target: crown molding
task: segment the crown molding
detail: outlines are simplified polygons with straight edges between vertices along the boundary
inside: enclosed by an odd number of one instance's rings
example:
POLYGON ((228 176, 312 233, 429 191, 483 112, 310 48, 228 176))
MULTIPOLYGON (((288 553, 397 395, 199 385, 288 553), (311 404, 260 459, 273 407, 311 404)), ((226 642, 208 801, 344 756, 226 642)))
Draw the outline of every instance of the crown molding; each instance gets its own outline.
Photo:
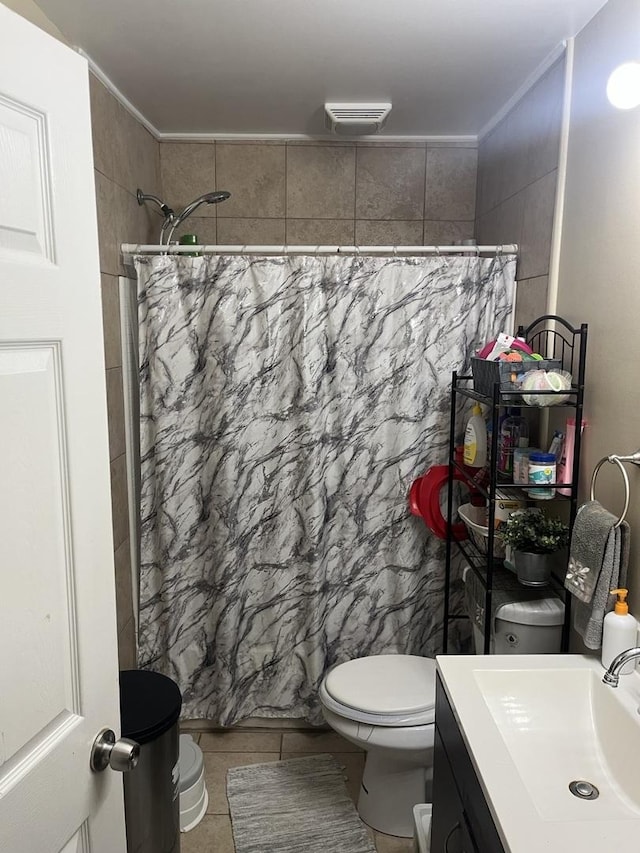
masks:
POLYGON ((566 41, 564 41, 552 50, 525 80, 522 84, 507 101, 481 129, 478 134, 478 142, 482 142, 485 137, 498 125, 513 108, 536 84, 553 65, 565 54, 566 48, 566 41))
POLYGON ((297 142, 338 143, 342 142, 352 144, 356 142, 399 143, 425 145, 454 145, 472 147, 477 147, 478 139, 475 135, 398 135, 334 136, 287 133, 197 133, 163 132, 153 125, 136 106, 132 104, 90 56, 81 47, 75 47, 76 52, 86 60, 92 73, 134 118, 138 121, 160 142, 228 142, 235 141, 239 142, 268 141, 281 142, 286 141, 297 142))

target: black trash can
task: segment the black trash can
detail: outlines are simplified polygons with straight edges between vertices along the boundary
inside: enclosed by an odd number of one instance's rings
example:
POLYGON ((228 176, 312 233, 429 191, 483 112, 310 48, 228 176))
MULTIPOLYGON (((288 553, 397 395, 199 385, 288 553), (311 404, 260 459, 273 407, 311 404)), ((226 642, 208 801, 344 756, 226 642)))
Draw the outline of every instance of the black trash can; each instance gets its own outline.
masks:
POLYGON ((128 853, 180 853, 179 809, 179 741, 178 722, 182 701, 180 690, 171 679, 158 673, 140 670, 120 671, 120 701, 122 736, 136 741, 141 747, 138 765, 124 776, 124 796, 128 853))

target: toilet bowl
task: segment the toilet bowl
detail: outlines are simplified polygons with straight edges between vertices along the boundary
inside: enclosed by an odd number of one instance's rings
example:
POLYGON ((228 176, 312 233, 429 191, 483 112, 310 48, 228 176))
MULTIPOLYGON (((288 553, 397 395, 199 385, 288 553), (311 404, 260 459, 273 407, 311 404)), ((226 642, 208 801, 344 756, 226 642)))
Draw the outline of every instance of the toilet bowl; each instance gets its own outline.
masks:
POLYGON ((367 752, 357 809, 363 821, 373 828, 384 833, 404 837, 413 837, 413 805, 431 801, 431 789, 435 724, 435 660, 411 655, 378 655, 352 660, 338 665, 327 673, 320 687, 320 697, 326 721, 335 731, 367 752))

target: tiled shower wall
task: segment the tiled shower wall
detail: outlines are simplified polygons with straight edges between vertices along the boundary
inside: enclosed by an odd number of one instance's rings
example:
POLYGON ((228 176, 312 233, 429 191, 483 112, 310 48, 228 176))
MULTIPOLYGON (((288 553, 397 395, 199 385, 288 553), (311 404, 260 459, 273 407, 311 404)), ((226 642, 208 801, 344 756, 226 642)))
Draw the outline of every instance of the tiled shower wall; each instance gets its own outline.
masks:
POLYGON ((564 80, 564 58, 554 65, 481 142, 479 147, 476 234, 478 243, 491 244, 517 243, 520 248, 517 275, 518 283, 516 313, 516 323, 526 324, 545 312, 557 177, 564 80))
POLYGON ((232 192, 232 198, 222 204, 200 207, 178 233, 196 233, 200 242, 213 244, 392 245, 446 244, 474 237, 477 148, 450 144, 416 144, 324 142, 252 142, 179 143, 163 142, 160 146, 161 175, 164 197, 169 205, 178 209, 196 197, 213 188, 232 192))
POLYGON ((120 242, 147 242, 153 237, 155 242, 160 219, 146 208, 138 206, 135 196, 137 185, 149 192, 160 193, 159 145, 149 133, 131 116, 94 76, 90 75, 91 111, 100 255, 109 435, 110 464, 115 561, 119 657, 121 669, 135 667, 135 651, 126 470, 122 365, 119 308, 118 275, 124 273, 120 258, 120 242))

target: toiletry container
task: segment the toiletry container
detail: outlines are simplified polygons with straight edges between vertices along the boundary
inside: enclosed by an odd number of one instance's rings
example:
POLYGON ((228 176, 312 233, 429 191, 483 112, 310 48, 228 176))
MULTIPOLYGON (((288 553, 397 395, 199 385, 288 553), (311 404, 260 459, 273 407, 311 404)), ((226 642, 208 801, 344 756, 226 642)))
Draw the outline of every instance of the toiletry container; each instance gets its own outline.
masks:
MULTIPOLYGON (((617 595, 617 600, 613 611, 609 612, 604 618, 601 662, 604 667, 608 668, 616 656, 625 650, 635 647, 638 628, 638 624, 636 620, 629 612, 626 598, 629 590, 621 588, 612 590, 611 594, 617 595)), ((632 661, 622 669, 621 674, 624 675, 632 673, 637 661, 632 661)))
POLYGON ((482 468, 486 464, 487 458, 487 435, 486 424, 482 412, 481 406, 477 403, 473 406, 472 415, 466 425, 464 441, 464 464, 468 466, 482 468))
POLYGON ((497 469, 499 473, 513 480, 514 468, 513 454, 515 449, 527 447, 529 443, 529 431, 527 421, 520 414, 520 409, 514 408, 509 416, 503 421, 498 439, 498 459, 497 469))

